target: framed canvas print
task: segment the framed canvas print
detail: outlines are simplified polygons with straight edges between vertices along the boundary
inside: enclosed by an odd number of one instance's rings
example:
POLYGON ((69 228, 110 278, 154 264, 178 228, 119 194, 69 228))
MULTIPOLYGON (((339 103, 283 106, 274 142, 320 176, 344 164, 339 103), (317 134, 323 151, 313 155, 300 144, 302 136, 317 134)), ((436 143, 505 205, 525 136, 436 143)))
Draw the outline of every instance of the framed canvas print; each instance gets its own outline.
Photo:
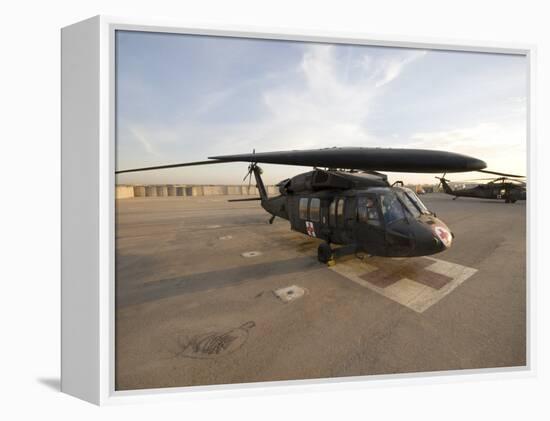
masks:
POLYGON ((378 380, 399 382, 443 376, 522 376, 532 370, 530 353, 528 256, 530 108, 532 46, 468 45, 335 34, 271 31, 257 32, 243 28, 193 28, 161 23, 96 17, 62 29, 62 391, 96 403, 207 393, 236 393, 264 386, 305 389, 313 385, 378 380))

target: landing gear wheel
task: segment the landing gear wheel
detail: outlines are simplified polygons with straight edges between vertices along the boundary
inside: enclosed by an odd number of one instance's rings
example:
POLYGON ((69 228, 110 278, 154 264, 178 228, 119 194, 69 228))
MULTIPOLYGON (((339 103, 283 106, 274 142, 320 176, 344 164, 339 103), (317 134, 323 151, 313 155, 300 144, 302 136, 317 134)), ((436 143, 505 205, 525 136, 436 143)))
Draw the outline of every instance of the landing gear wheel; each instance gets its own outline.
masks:
POLYGON ((323 243, 319 245, 318 250, 318 258, 319 262, 327 264, 333 257, 333 252, 329 244, 327 243, 323 243))
POLYGON ((517 200, 513 199, 512 198, 511 203, 516 203, 517 200))
POLYGON ((509 199, 505 199, 505 203, 510 203, 510 200, 509 199))

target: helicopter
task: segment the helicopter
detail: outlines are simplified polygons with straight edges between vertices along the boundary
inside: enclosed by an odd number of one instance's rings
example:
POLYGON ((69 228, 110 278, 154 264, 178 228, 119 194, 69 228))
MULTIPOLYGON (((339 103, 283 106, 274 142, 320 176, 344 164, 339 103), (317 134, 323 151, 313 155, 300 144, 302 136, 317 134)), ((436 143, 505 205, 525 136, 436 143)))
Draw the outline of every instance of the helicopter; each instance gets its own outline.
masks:
POLYGON ((219 164, 233 162, 249 162, 248 171, 243 181, 254 176, 260 197, 236 199, 230 201, 260 201, 262 208, 271 215, 270 224, 278 217, 289 221, 292 230, 320 240, 317 256, 320 263, 330 263, 334 255, 333 245, 349 246, 356 252, 361 251, 369 255, 387 257, 410 257, 432 255, 443 251, 451 247, 454 235, 446 224, 427 208, 415 193, 399 182, 390 185, 387 176, 378 171, 422 173, 485 171, 486 165, 484 161, 461 154, 437 150, 349 147, 336 147, 320 149, 254 153, 208 157, 207 161, 202 161, 120 170, 115 174, 202 165, 219 164), (277 185, 280 195, 269 197, 262 178, 263 172, 258 163, 291 165, 314 167, 312 170, 281 181, 277 185))
POLYGON ((497 178, 490 178, 467 180, 464 182, 475 181, 492 180, 486 183, 482 183, 470 188, 454 189, 448 184, 449 180, 444 177, 435 177, 440 180, 440 184, 446 194, 453 195, 453 201, 460 197, 470 197, 488 199, 504 200, 505 203, 514 203, 518 200, 526 200, 526 183, 516 178, 525 178, 522 176, 504 176, 497 178))

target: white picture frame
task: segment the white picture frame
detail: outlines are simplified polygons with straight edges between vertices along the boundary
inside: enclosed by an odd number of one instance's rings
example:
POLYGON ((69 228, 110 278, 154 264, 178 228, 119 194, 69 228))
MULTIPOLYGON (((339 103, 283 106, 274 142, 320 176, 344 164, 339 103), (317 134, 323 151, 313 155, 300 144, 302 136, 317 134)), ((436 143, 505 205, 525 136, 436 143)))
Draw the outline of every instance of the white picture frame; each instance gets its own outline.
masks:
MULTIPOLYGON (((500 43, 465 43, 449 40, 410 39, 354 34, 301 31, 282 31, 275 28, 266 28, 259 33, 256 28, 224 26, 195 27, 173 22, 97 16, 62 29, 62 312, 62 391, 98 405, 124 402, 190 398, 200 395, 238 395, 244 391, 249 394, 268 393, 276 387, 278 393, 290 393, 297 390, 318 390, 344 383, 344 387, 372 387, 381 384, 448 381, 454 377, 505 378, 532 376, 536 370, 532 351, 533 333, 531 322, 535 309, 532 299, 533 280, 529 269, 527 275, 527 367, 452 371, 429 373, 403 374, 218 386, 207 386, 131 391, 116 391, 114 385, 114 297, 115 161, 115 93, 114 86, 115 50, 114 35, 116 30, 128 30, 322 42, 525 55, 528 61, 527 145, 528 157, 528 177, 532 177, 533 147, 532 138, 535 46, 529 45, 512 45, 500 43)), ((527 245, 533 241, 532 223, 535 209, 527 203, 527 245)), ((527 248, 528 268, 533 266, 533 253, 527 248)))

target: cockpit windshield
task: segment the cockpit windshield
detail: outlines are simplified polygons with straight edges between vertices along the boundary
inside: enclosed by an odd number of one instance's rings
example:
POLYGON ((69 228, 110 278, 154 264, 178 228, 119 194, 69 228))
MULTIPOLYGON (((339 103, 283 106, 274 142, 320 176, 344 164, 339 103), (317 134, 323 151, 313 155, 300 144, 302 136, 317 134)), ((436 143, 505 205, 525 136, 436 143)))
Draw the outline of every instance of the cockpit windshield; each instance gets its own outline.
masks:
POLYGON ((398 220, 406 218, 401 204, 394 192, 390 190, 388 190, 379 195, 381 207, 384 218, 385 224, 390 224, 398 220))
POLYGON ((398 196, 401 200, 408 212, 415 218, 419 217, 421 215, 421 211, 420 210, 415 203, 404 191, 398 190, 396 192, 398 196))
POLYGON ((401 188, 399 192, 401 199, 406 205, 408 209, 411 202, 417 210, 416 212, 412 212, 415 217, 418 216, 416 213, 428 214, 432 213, 428 209, 413 191, 407 188, 401 188))

